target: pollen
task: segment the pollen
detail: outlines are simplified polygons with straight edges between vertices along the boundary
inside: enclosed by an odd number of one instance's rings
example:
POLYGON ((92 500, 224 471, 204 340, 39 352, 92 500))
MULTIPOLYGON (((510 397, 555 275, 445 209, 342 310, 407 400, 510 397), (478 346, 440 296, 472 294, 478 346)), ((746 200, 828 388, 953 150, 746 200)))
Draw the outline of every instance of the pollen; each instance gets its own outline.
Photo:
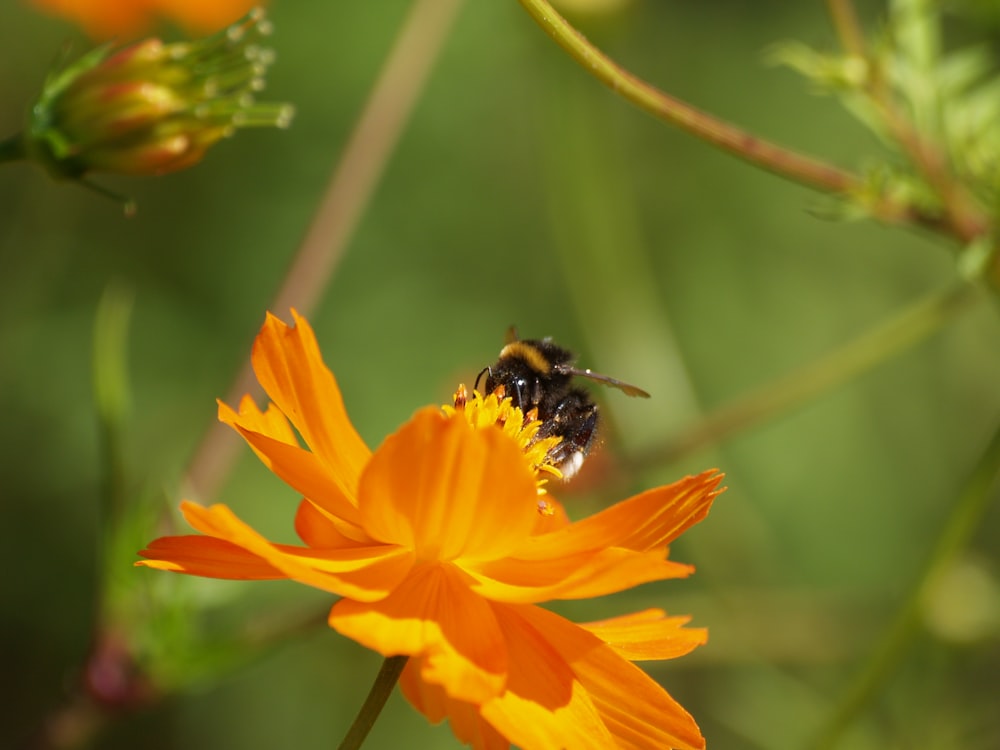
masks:
MULTIPOLYGON (((453 398, 453 405, 443 405, 443 410, 450 416, 461 412, 473 429, 485 429, 493 426, 498 427, 519 446, 532 472, 536 475, 539 495, 547 494, 544 488, 548 475, 562 479, 562 472, 550 462, 551 451, 562 441, 558 435, 538 439, 537 434, 542 423, 537 417, 537 410, 533 409, 525 413, 508 398, 502 385, 485 397, 474 389, 470 394, 465 385, 460 383, 453 398)), ((540 499, 539 506, 542 513, 546 513, 547 503, 540 499)))

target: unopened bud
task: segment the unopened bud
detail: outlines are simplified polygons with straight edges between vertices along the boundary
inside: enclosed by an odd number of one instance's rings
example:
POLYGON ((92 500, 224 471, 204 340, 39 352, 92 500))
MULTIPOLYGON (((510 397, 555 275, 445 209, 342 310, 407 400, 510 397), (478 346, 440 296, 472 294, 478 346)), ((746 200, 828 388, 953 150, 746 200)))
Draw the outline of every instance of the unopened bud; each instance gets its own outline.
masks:
POLYGON ((195 165, 215 142, 242 127, 288 127, 293 111, 289 104, 255 102, 254 93, 263 87, 264 76, 274 54, 260 46, 261 37, 270 29, 260 9, 228 29, 200 41, 166 44, 157 39, 148 39, 117 50, 109 46, 98 48, 64 69, 51 75, 31 113, 24 144, 26 152, 58 177, 79 178, 93 171, 138 175, 162 174, 195 165))

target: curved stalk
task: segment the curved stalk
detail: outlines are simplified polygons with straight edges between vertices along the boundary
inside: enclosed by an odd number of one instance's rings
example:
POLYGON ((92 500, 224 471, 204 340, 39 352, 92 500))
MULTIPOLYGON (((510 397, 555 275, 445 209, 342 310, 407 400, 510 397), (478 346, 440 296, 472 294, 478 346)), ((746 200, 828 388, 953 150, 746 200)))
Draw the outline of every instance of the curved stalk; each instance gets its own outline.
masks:
POLYGON ((339 746, 337 750, 356 750, 360 748, 382 710, 393 690, 408 660, 408 656, 394 656, 386 658, 359 713, 344 739, 339 746))
POLYGON ((615 92, 641 109, 666 122, 682 129, 698 138, 768 171, 824 192, 847 193, 859 186, 858 178, 834 166, 769 142, 705 112, 660 90, 624 69, 595 47, 545 0, 518 0, 532 17, 581 67, 615 92))
POLYGON ((635 457, 629 464, 637 468, 670 463, 792 409, 884 362, 938 330, 977 297, 977 287, 963 282, 942 291, 938 291, 899 312, 889 320, 826 355, 768 383, 719 408, 694 425, 658 447, 635 457))

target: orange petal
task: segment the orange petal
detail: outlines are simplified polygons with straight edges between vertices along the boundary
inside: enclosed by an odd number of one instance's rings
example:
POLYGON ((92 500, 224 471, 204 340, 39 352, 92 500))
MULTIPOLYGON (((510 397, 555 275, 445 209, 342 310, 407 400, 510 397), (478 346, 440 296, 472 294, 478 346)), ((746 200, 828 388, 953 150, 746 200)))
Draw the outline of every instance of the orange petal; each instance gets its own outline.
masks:
POLYGON ((500 560, 468 571, 476 580, 475 591, 488 599, 510 603, 538 603, 554 599, 576 599, 600 596, 624 590, 647 582, 688 576, 694 571, 694 567, 665 559, 663 550, 641 553, 619 548, 611 548, 588 554, 579 554, 563 559, 542 561, 500 560))
POLYGON ((130 37, 146 30, 152 25, 157 13, 178 23, 188 31, 203 34, 217 31, 235 21, 259 3, 255 0, 34 0, 35 4, 47 9, 53 13, 73 20, 83 25, 90 35, 97 38, 130 37))
POLYGON ((258 381, 271 399, 293 424, 319 459, 326 464, 339 483, 346 488, 356 488, 359 476, 370 456, 369 450, 349 420, 335 378, 323 362, 315 336, 307 321, 292 310, 295 325, 291 328, 269 313, 255 341, 251 358, 258 381))
POLYGON ((501 692, 506 681, 507 654, 502 633, 487 602, 469 591, 468 583, 461 571, 451 564, 429 563, 415 567, 408 579, 381 601, 365 603, 344 599, 335 604, 330 613, 329 624, 340 633, 386 656, 403 654, 424 656, 421 666, 421 678, 428 683, 441 685, 452 698, 478 703, 501 692))
POLYGON ((287 575, 256 555, 225 540, 197 535, 164 537, 156 539, 137 554, 148 560, 137 561, 135 565, 213 578, 251 580, 284 579, 287 575))
POLYGON ((712 470, 667 486, 645 492, 586 519, 549 533, 530 536, 509 558, 490 561, 468 570, 477 579, 476 592, 490 599, 512 603, 529 603, 557 599, 586 598, 622 590, 650 581, 690 575, 692 567, 665 560, 666 545, 684 530, 706 516, 722 477, 712 470))
POLYGON ((644 611, 610 619, 579 625, 606 643, 624 658, 634 661, 675 658, 687 654, 695 648, 706 643, 708 638, 707 630, 703 628, 689 628, 683 627, 691 620, 690 616, 667 617, 663 610, 650 609, 644 611))
POLYGON ((324 550, 272 544, 235 516, 230 509, 222 505, 214 505, 208 508, 186 501, 180 506, 184 516, 192 526, 206 535, 226 540, 257 556, 296 581, 344 596, 362 600, 382 598, 406 577, 413 563, 411 550, 390 545, 324 550))
POLYGON ((504 556, 530 535, 537 521, 538 503, 534 477, 515 442, 493 426, 480 430, 472 429, 461 415, 446 418, 437 408, 422 409, 376 451, 360 480, 359 504, 365 529, 376 539, 413 547, 419 559, 476 561, 504 556))
POLYGON ((714 498, 721 492, 716 489, 723 477, 714 470, 710 470, 696 476, 690 476, 668 486, 656 488, 642 493, 560 530, 532 537, 512 556, 524 560, 546 560, 609 547, 622 547, 642 552, 664 547, 686 529, 706 516, 714 498))
POLYGON ((83 26, 89 35, 97 39, 126 38, 133 37, 146 30, 151 24, 152 11, 145 2, 124 2, 120 0, 33 0, 35 4, 54 14, 68 19, 83 26))
POLYGON ((716 470, 708 470, 698 475, 687 477, 666 487, 653 488, 621 503, 624 508, 616 512, 614 507, 610 508, 611 513, 606 516, 602 513, 592 518, 594 523, 611 527, 618 523, 625 527, 631 526, 628 516, 649 513, 646 524, 632 530, 631 534, 621 542, 620 546, 642 551, 658 548, 668 545, 689 528, 706 517, 716 497, 726 490, 718 488, 725 476, 716 470))
POLYGON ((248 394, 241 399, 237 412, 220 400, 217 400, 219 420, 234 427, 238 425, 244 429, 262 434, 289 445, 298 446, 298 442, 291 426, 287 419, 275 404, 271 403, 265 411, 261 411, 252 397, 248 394))
POLYGON ((400 678, 400 687, 404 695, 414 707, 435 724, 447 718, 454 734, 460 741, 476 750, 509 750, 511 743, 483 719, 477 706, 471 703, 450 699, 441 686, 428 683, 420 677, 424 666, 422 657, 415 657, 410 660, 400 678))
MULTIPOLYGON (((544 609, 524 606, 509 609, 531 629, 535 631, 568 665, 590 703, 599 714, 603 725, 615 740, 602 746, 644 750, 648 748, 674 748, 680 750, 700 750, 706 746, 695 721, 664 689, 641 670, 582 628, 544 609)), ((527 723, 526 717, 517 715, 521 712, 508 709, 502 713, 494 709, 506 699, 506 695, 483 706, 483 716, 516 744, 531 747, 509 733, 518 725, 527 723), (500 720, 506 720, 507 724, 501 727, 500 720)), ((509 632, 511 618, 500 618, 505 630, 509 632)), ((512 677, 521 665, 515 662, 512 648, 512 677)))
POLYGON ((260 5, 259 0, 152 0, 151 4, 157 7, 164 17, 174 20, 189 32, 208 33, 217 31, 238 20, 255 6, 260 5))
MULTIPOLYGON (((705 744, 693 719, 658 684, 589 631, 539 607, 493 605, 493 609, 507 642, 510 659, 507 690, 480 705, 453 700, 442 690, 421 680, 419 659, 407 666, 401 681, 404 693, 415 707, 435 722, 447 717, 458 739, 478 749, 495 750, 513 744, 526 749, 564 747, 602 749, 611 747, 638 750, 661 748, 700 750, 705 744)), ((653 610, 601 623, 606 632, 619 632, 664 620, 662 611, 653 610)))
MULTIPOLYGON (((502 695, 483 704, 480 709, 483 717, 513 744, 522 748, 574 748, 598 750, 616 747, 612 736, 583 686, 575 677, 569 661, 563 652, 583 653, 601 646, 597 638, 552 614, 566 625, 556 634, 539 629, 521 615, 521 610, 536 610, 536 607, 511 607, 495 604, 494 609, 507 640, 510 657, 508 688, 502 695), (564 643, 555 644, 553 637, 566 639, 564 643)), ((631 701, 631 696, 624 692, 621 697, 627 703, 631 701)))
POLYGON ((569 526, 571 522, 568 515, 565 510, 564 506, 551 495, 547 493, 544 496, 539 498, 539 502, 543 502, 546 509, 545 513, 539 513, 532 534, 537 535, 549 533, 569 526))
POLYGON ((300 503, 294 521, 296 533, 310 547, 324 549, 366 546, 377 544, 361 529, 333 516, 317 503, 305 497, 300 503))
POLYGON ((288 443, 279 438, 244 427, 242 416, 243 404, 239 416, 224 404, 219 403, 219 420, 235 428, 247 442, 265 466, 296 491, 312 500, 335 519, 339 519, 338 528, 348 537, 362 541, 368 538, 357 526, 359 516, 356 505, 356 483, 345 483, 344 478, 335 474, 313 454, 292 443, 288 443))

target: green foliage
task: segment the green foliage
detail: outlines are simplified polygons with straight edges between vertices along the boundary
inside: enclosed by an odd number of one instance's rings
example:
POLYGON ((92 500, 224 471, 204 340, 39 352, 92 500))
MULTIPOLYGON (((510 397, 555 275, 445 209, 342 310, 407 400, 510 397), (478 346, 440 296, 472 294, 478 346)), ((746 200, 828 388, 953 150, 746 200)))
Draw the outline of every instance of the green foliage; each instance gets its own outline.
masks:
MULTIPOLYGON (((867 157, 865 193, 876 196, 889 195, 893 201, 929 214, 942 215, 947 211, 939 185, 930 182, 922 159, 941 159, 941 168, 950 173, 992 214, 1000 209, 1000 73, 994 51, 982 40, 953 51, 943 49, 942 14, 937 2, 892 2, 884 26, 868 40, 864 57, 853 51, 822 53, 795 41, 775 46, 770 56, 772 61, 789 66, 809 79, 817 90, 836 95, 851 114, 877 137, 888 153, 867 157)), ((862 195, 860 205, 867 205, 862 195)))
MULTIPOLYGON (((712 747, 733 750, 802 748, 815 734, 915 580, 1000 415, 1000 327, 991 298, 981 294, 941 332, 808 402, 667 464, 662 457, 686 428, 855 339, 933 290, 983 273, 995 259, 989 233, 965 244, 955 269, 935 238, 863 224, 817 222, 803 191, 723 157, 619 102, 570 64, 514 5, 469 3, 313 322, 360 433, 374 446, 420 405, 441 402, 494 357, 511 322, 526 336, 552 335, 581 353, 581 363, 640 384, 654 395, 645 405, 607 397, 603 445, 579 483, 560 493, 580 513, 684 472, 719 464, 730 488, 707 521, 671 551, 699 572, 674 588, 650 586, 614 604, 616 610, 659 605, 711 629, 711 643, 690 658, 650 670, 697 717, 712 747)), ((1 708, 0 746, 25 737, 74 684, 98 615, 131 633, 131 654, 171 699, 144 713, 122 714, 99 743, 106 748, 331 747, 349 723, 379 663, 322 625, 330 597, 288 586, 188 580, 132 568, 136 553, 158 530, 185 493, 177 483, 263 319, 408 4, 311 2, 274 4, 278 56, 270 84, 301 113, 287 138, 253 133, 218 146, 197 169, 153 181, 112 178, 115 188, 136 195, 143 211, 128 222, 84 191, 60 189, 38 172, 7 164, 0 172, 0 320, 0 493, 5 513, 0 540, 7 556, 0 614, 12 692, 1 708), (95 397, 89 379, 94 313, 110 278, 120 278, 135 295, 126 347, 120 326, 103 361, 108 392, 95 397), (111 527, 103 525, 110 473, 98 425, 107 416, 123 458, 125 507, 111 527)), ((957 51, 942 51, 936 6, 894 4, 888 23, 868 36, 869 60, 787 44, 777 55, 843 102, 863 131, 830 106, 746 62, 777 37, 814 38, 830 33, 819 3, 695 4, 646 2, 587 35, 640 75, 756 131, 859 166, 864 180, 839 215, 854 218, 875 214, 884 201, 939 216, 943 200, 884 117, 888 100, 921 138, 943 145, 949 168, 992 216, 997 200, 997 69, 981 39, 957 51)), ((967 641, 930 626, 843 745, 860 750, 921 746, 983 750, 1000 745, 995 700, 1000 663, 996 626, 989 621, 967 641)), ((0 6, 0 26, 10 35, 0 72, 0 134, 21 128, 23 110, 66 31, 15 3, 0 6)), ((242 449, 242 461, 217 498, 277 539, 295 540, 286 520, 298 499, 242 449)), ((369 747, 455 747, 447 729, 429 727, 400 701, 373 734, 369 747)), ((998 526, 994 510, 972 540, 981 592, 996 591, 998 526)), ((587 602, 577 619, 604 617, 603 602, 587 602)))

